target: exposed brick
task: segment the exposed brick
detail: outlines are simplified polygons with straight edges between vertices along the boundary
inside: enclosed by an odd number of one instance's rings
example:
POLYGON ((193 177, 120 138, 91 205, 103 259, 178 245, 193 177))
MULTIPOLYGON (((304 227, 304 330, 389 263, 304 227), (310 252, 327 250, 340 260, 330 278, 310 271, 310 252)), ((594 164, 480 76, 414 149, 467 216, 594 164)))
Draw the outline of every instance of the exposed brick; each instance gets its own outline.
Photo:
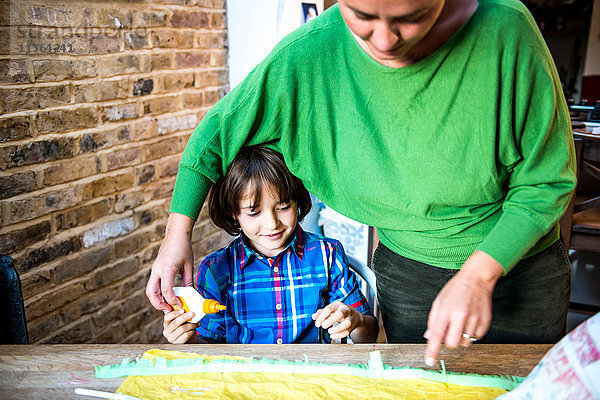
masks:
POLYGON ((158 135, 164 135, 179 131, 191 129, 195 128, 198 122, 198 120, 195 114, 184 115, 171 117, 166 117, 157 119, 158 129, 158 135))
POLYGON ((31 81, 27 64, 26 60, 20 59, 0 59, 0 84, 15 83, 23 83, 31 81))
POLYGON ((0 254, 7 254, 14 253, 23 249, 29 245, 43 240, 47 238, 51 229, 49 221, 48 220, 26 226, 25 228, 12 230, 4 234, 0 235, 0 254))
POLYGON ((71 207, 77 203, 74 188, 65 188, 56 190, 41 194, 35 195, 19 200, 6 200, 2 201, 2 206, 7 212, 5 222, 14 223, 32 219, 49 213, 53 211, 60 210, 71 207))
POLYGON ((69 229, 71 228, 88 224, 101 218, 109 215, 114 199, 108 198, 93 203, 67 210, 56 215, 56 229, 59 231, 69 229))
POLYGON ((142 11, 140 12, 136 12, 134 16, 134 20, 133 25, 135 28, 148 27, 148 28, 166 26, 167 17, 166 13, 162 11, 142 11))
POLYGON ((148 232, 143 231, 139 232, 132 233, 116 241, 114 246, 115 256, 118 259, 122 259, 131 255, 135 254, 140 251, 147 246, 149 237, 148 232))
POLYGON ((128 32, 123 32, 123 41, 125 50, 134 50, 148 48, 150 47, 148 40, 148 35, 147 30, 144 29, 140 30, 135 30, 128 32))
POLYGON ((116 174, 108 175, 104 175, 85 183, 81 183, 76 186, 76 193, 80 201, 87 201, 91 199, 96 198, 99 196, 110 194, 130 188, 133 184, 133 175, 131 171, 124 171, 116 174))
POLYGON ((138 164, 141 160, 142 155, 142 151, 140 147, 130 148, 111 152, 106 155, 107 165, 108 170, 110 171, 121 168, 128 167, 132 165, 138 164))
POLYGON ((217 67, 221 67, 227 65, 227 51, 225 50, 213 50, 210 55, 210 58, 209 65, 217 67))
MULTIPOLYGON (((140 261, 141 263, 150 265, 156 258, 161 244, 159 241, 157 244, 151 245, 145 249, 144 250, 140 257, 140 261)), ((164 237, 164 230, 160 233, 162 233, 161 237, 164 237)))
POLYGON ((194 73, 189 72, 187 73, 170 73, 161 75, 159 79, 159 86, 158 90, 161 92, 171 92, 194 87, 195 79, 194 73))
POLYGON ((146 145, 143 149, 143 160, 148 161, 160 158, 177 153, 183 150, 183 146, 179 137, 168 137, 163 140, 146 145))
POLYGON ((129 78, 117 78, 115 79, 104 79, 100 81, 97 85, 99 94, 98 95, 98 99, 102 101, 127 98, 129 94, 129 78))
POLYGON ((43 182, 45 186, 51 186, 71 181, 96 174, 100 172, 100 161, 98 157, 80 157, 68 161, 56 163, 47 168, 43 172, 43 182))
POLYGON ((82 284, 72 284, 65 286, 51 289, 45 294, 35 300, 26 300, 25 309, 28 319, 34 319, 45 314, 49 313, 81 296, 84 292, 82 284))
MULTIPOLYGON (((109 325, 115 321, 119 321, 123 320, 125 316, 135 313, 143 309, 147 304, 144 293, 140 293, 128 296, 127 298, 117 303, 113 303, 110 307, 105 307, 93 316, 93 322, 96 327, 101 328, 109 325)), ((115 298, 119 298, 117 295, 115 298)))
POLYGON ((175 156, 161 158, 158 162, 158 177, 160 178, 177 175, 180 158, 180 154, 175 156))
MULTIPOLYGON (((142 226, 149 225, 155 221, 159 221, 167 215, 167 210, 163 203, 159 205, 157 205, 143 209, 137 209, 133 217, 137 218, 139 225, 142 226)), ((152 238, 155 237, 159 240, 162 239, 163 234, 153 234, 148 236, 149 241, 152 241, 152 238)))
POLYGON ((0 176, 0 199, 10 198, 11 197, 38 189, 38 187, 35 175, 33 171, 27 171, 25 172, 21 172, 5 176, 0 176))
POLYGON ((74 103, 89 103, 94 102, 98 100, 98 95, 97 84, 85 83, 81 84, 73 83, 71 85, 71 90, 73 98, 74 103))
POLYGON ((135 168, 136 182, 141 185, 146 183, 150 181, 155 175, 155 169, 154 165, 150 164, 148 164, 143 166, 139 166, 135 168))
POLYGON ((164 96, 144 100, 143 105, 143 109, 144 115, 166 114, 177 110, 177 96, 164 96))
POLYGON ((154 86, 154 82, 152 78, 145 79, 141 78, 134 82, 133 83, 133 87, 132 94, 135 96, 145 96, 151 94, 153 90, 154 86))
POLYGON ((192 48, 194 44, 194 30, 167 29, 153 30, 151 34, 153 48, 178 48, 176 49, 192 48))
POLYGON ((137 120, 131 124, 132 136, 132 140, 137 141, 154 137, 156 137, 158 133, 157 121, 153 118, 146 118, 141 119, 137 120))
POLYGON ((0 142, 16 140, 27 138, 32 136, 30 130, 30 116, 14 116, 10 117, 0 118, 0 142))
POLYGON ((79 148, 82 153, 92 152, 100 149, 109 148, 115 145, 129 142, 131 139, 130 126, 128 124, 92 133, 88 133, 82 136, 79 141, 79 148))
POLYGON ((169 179, 158 181, 147 186, 144 194, 146 198, 146 201, 150 201, 163 198, 170 197, 173 191, 175 180, 174 176, 172 179, 169 179))
POLYGON ((62 132, 79 129, 95 127, 98 122, 96 106, 80 106, 82 107, 63 109, 57 109, 46 111, 42 111, 38 112, 35 119, 37 128, 39 133, 62 132))
POLYGON ((210 23, 210 16, 208 12, 202 11, 198 11, 192 12, 185 10, 174 10, 171 17, 171 26, 181 28, 183 27, 196 28, 205 28, 209 27, 210 23))
POLYGON ((217 32, 219 33, 211 32, 197 32, 195 38, 194 47, 198 48, 207 49, 211 49, 226 48, 228 44, 228 37, 226 32, 217 32))
POLYGON ((109 8, 105 6, 102 6, 92 11, 92 25, 96 27, 104 27, 116 29, 125 28, 129 28, 132 26, 135 12, 127 7, 115 8, 109 8))
POLYGON ((147 72, 149 68, 148 67, 149 61, 144 56, 134 55, 115 55, 113 56, 106 56, 102 57, 100 62, 103 76, 112 76, 126 74, 147 72))
POLYGON ((138 269, 138 259, 134 257, 132 258, 124 259, 112 265, 97 269, 93 274, 91 278, 84 282, 85 290, 94 290, 118 281, 129 275, 134 274, 138 269))
POLYGON ((32 5, 25 2, 17 2, 19 7, 18 12, 18 19, 22 25, 66 27, 90 26, 90 11, 86 8, 67 7, 66 5, 60 5, 55 7, 36 4, 32 5))
POLYGON ((227 27, 227 23, 225 11, 215 11, 210 14, 210 27, 214 29, 224 29, 227 27))
POLYGON ((183 92, 179 95, 181 100, 180 101, 180 106, 182 110, 189 110, 197 108, 204 107, 205 105, 204 96, 201 91, 189 91, 187 92, 183 92))
POLYGON ((225 70, 204 70, 196 73, 195 84, 197 88, 204 88, 208 87, 221 86, 226 84, 227 75, 225 70))
POLYGON ((108 247, 98 249, 94 249, 84 252, 78 252, 75 258, 63 261, 54 267, 54 282, 58 284, 92 271, 110 262, 110 248, 108 247))
POLYGON ((25 88, 0 88, 0 112, 4 114, 25 110, 46 108, 66 104, 69 100, 69 85, 57 85, 55 86, 48 86, 25 88))
POLYGON ((175 57, 173 64, 174 68, 185 68, 198 67, 205 66, 210 63, 211 57, 211 53, 205 50, 192 50, 188 51, 176 52, 175 57))
POLYGON ((97 76, 97 70, 95 62, 89 59, 65 60, 51 59, 53 60, 35 60, 31 63, 33 64, 34 76, 35 81, 60 81, 70 79, 83 79, 97 76))
POLYGON ((206 89, 204 90, 203 91, 203 102, 205 107, 210 107, 215 104, 222 98, 224 94, 221 89, 206 89))
POLYGON ((7 152, 10 156, 7 160, 6 166, 0 159, 0 169, 51 161, 72 157, 74 153, 73 146, 73 139, 69 138, 59 138, 55 139, 43 140, 28 143, 28 144, 15 147, 13 151, 7 152))
POLYGON ((135 190, 117 194, 115 200, 115 212, 120 213, 129 210, 133 209, 144 203, 144 196, 141 190, 135 190))
POLYGON ((58 333, 53 332, 53 336, 43 339, 40 343, 47 344, 77 344, 84 343, 92 338, 92 330, 90 318, 84 318, 75 323, 62 328, 58 333))
POLYGON ((58 312, 64 324, 68 324, 78 319, 84 315, 100 310, 109 304, 114 299, 117 297, 118 289, 107 289, 99 292, 94 292, 87 294, 79 300, 70 303, 68 307, 64 307, 58 312))
POLYGON ((108 105, 103 107, 101 111, 102 119, 103 122, 109 121, 112 122, 127 119, 137 118, 139 114, 137 102, 130 102, 132 103, 127 103, 115 105, 108 105))
POLYGON ((85 232, 82 239, 83 241, 84 247, 88 248, 100 243, 102 243, 109 239, 115 238, 119 236, 126 235, 135 229, 135 222, 132 216, 117 220, 112 220, 92 228, 85 232))
POLYGON ((173 66, 173 53, 170 51, 164 53, 154 54, 151 55, 151 70, 153 71, 169 69, 173 66))
POLYGON ((44 338, 49 332, 53 332, 61 326, 61 321, 59 316, 56 312, 51 314, 43 315, 39 318, 32 321, 27 321, 27 327, 29 338, 31 343, 35 343, 44 338))
POLYGON ((33 296, 37 295, 46 291, 51 281, 51 267, 41 267, 20 275, 21 285, 22 290, 23 298, 29 298, 33 296))

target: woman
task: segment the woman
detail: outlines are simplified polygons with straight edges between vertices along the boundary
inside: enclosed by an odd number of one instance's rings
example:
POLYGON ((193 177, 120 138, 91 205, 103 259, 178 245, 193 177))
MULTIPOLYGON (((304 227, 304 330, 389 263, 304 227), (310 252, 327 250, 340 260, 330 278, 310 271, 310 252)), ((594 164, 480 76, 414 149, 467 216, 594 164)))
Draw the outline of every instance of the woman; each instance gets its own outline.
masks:
POLYGON ((484 337, 490 342, 525 342, 556 341, 564 334, 570 283, 570 267, 560 240, 557 221, 566 207, 575 184, 573 146, 567 109, 553 61, 530 14, 518 0, 344 0, 284 39, 258 67, 207 114, 190 139, 180 165, 165 238, 152 269, 146 292, 155 308, 168 309, 160 294, 170 303, 177 301, 170 291, 175 274, 183 271, 184 283, 191 284, 192 259, 190 232, 208 191, 242 146, 266 143, 282 153, 289 168, 318 198, 349 217, 377 228, 381 242, 373 258, 384 325, 389 342, 415 342, 427 337, 426 362, 432 366, 443 342, 447 347, 465 346, 484 337))

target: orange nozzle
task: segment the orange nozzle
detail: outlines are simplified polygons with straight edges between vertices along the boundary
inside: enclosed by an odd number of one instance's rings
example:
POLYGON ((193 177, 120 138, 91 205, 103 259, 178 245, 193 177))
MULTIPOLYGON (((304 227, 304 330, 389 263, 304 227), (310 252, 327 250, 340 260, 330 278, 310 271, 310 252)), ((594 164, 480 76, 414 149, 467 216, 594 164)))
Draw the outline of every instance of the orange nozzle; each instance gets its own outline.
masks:
POLYGON ((206 299, 203 304, 203 311, 207 314, 211 314, 219 312, 221 310, 225 310, 227 306, 221 305, 218 301, 211 299, 206 299))

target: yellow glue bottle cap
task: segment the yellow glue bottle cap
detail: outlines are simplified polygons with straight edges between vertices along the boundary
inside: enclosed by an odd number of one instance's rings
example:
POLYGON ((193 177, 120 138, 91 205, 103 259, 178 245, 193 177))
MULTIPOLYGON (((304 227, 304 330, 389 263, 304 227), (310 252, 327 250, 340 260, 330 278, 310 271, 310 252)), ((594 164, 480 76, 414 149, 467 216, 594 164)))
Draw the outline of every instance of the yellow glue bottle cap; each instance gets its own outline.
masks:
MULTIPOLYGON (((188 321, 192 323, 196 323, 207 314, 213 314, 226 309, 226 306, 222 305, 217 301, 212 299, 205 299, 192 287, 174 287, 173 289, 176 295, 181 301, 183 308, 186 312, 192 311, 195 315, 188 321)), ((175 310, 179 307, 173 306, 175 310)))

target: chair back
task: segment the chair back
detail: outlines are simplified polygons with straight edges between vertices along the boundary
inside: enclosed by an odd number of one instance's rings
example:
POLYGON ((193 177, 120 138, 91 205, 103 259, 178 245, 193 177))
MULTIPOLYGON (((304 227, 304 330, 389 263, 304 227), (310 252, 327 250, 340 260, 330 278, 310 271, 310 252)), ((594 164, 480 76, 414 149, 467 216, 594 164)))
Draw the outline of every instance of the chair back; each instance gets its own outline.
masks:
POLYGON ((370 311, 375 315, 376 315, 377 296, 376 279, 375 275, 372 269, 352 255, 346 253, 348 261, 348 267, 357 274, 358 274, 362 281, 366 283, 366 290, 362 292, 364 293, 368 303, 370 311))
POLYGON ((0 321, 3 321, 4 329, 0 329, 0 344, 28 344, 29 340, 26 323, 26 319, 21 287, 20 279, 18 274, 14 267, 14 261, 10 256, 4 255, 0 255, 0 321))

